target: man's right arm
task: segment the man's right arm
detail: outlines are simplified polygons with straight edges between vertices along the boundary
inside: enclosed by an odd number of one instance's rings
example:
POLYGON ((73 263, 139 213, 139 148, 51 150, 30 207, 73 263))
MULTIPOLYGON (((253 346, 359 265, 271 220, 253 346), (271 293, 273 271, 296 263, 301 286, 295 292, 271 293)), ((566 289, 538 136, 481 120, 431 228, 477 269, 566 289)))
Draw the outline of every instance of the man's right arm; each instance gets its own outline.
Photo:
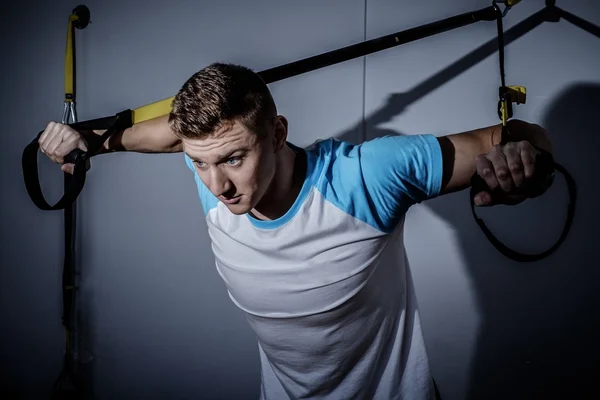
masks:
MULTIPOLYGON (((175 136, 168 123, 168 115, 159 117, 136 124, 121 132, 116 133, 106 140, 98 154, 127 151, 143 153, 173 153, 182 151, 182 144, 180 139, 175 136)), ((77 147, 87 152, 87 144, 105 131, 100 130, 91 132, 78 132, 67 125, 54 122, 50 122, 38 140, 40 150, 56 163, 63 164, 61 169, 69 173, 73 173, 73 164, 64 164, 64 157, 77 147)))
MULTIPOLYGON (((106 140, 100 154, 115 152, 130 151, 144 153, 167 153, 182 152, 182 147, 180 139, 176 137, 170 128, 168 122, 168 115, 166 115, 135 124, 129 128, 121 132, 117 132, 106 140)), ((94 134, 101 135, 105 131, 94 131, 94 134)), ((90 133, 81 135, 86 139, 90 133)))

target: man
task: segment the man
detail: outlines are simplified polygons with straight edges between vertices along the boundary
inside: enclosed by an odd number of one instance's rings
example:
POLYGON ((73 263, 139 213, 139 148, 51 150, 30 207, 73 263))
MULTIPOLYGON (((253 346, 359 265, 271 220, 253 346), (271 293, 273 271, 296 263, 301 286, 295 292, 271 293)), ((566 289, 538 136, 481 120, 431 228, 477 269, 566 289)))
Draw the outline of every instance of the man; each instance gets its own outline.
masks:
MULTIPOLYGON (((258 339, 262 373, 261 399, 311 398, 336 399, 435 399, 410 273, 405 263, 402 240, 404 215, 412 204, 469 187, 471 175, 478 172, 493 190, 476 194, 477 205, 514 204, 528 198, 526 187, 535 175, 534 162, 539 148, 552 152, 552 147, 542 127, 521 121, 510 121, 509 128, 516 142, 499 146, 501 130, 498 125, 438 138, 432 135, 388 136, 356 145, 333 139, 321 141, 303 150, 287 141, 288 122, 277 110, 269 90, 260 77, 248 68, 216 62, 193 75, 175 96, 170 115, 135 125, 106 141, 103 152, 124 151, 147 152, 183 152, 186 164, 193 174, 206 218, 217 268, 234 303, 247 313, 247 318, 258 339)), ((58 164, 75 147, 86 150, 86 132, 77 133, 65 125, 50 123, 40 138, 40 149, 58 164)), ((62 165, 63 171, 72 172, 73 165, 62 165)))

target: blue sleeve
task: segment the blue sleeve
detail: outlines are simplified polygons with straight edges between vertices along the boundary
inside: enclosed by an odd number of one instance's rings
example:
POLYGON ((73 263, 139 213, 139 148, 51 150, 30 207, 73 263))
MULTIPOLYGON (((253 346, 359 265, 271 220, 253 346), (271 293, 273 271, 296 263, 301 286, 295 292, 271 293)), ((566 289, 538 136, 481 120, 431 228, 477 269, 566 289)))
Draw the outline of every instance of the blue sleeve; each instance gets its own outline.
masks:
POLYGON ((218 203, 218 199, 211 193, 201 180, 197 173, 195 169, 192 161, 188 155, 184 153, 184 156, 187 167, 191 170, 194 175, 199 197, 205 214, 206 216, 211 209, 216 207, 218 203))
POLYGON ((436 136, 428 135, 389 136, 368 141, 358 145, 340 141, 331 142, 328 152, 331 156, 331 162, 328 168, 328 175, 319 188, 328 200, 347 213, 384 232, 391 232, 408 209, 414 204, 439 195, 442 183, 443 172, 442 151, 436 136))
POLYGON ((443 166, 441 148, 437 138, 433 135, 406 135, 404 136, 386 136, 363 143, 360 147, 360 159, 362 174, 366 187, 377 207, 387 213, 393 212, 390 206, 397 207, 399 202, 409 206, 439 195, 441 188, 443 172, 443 166))

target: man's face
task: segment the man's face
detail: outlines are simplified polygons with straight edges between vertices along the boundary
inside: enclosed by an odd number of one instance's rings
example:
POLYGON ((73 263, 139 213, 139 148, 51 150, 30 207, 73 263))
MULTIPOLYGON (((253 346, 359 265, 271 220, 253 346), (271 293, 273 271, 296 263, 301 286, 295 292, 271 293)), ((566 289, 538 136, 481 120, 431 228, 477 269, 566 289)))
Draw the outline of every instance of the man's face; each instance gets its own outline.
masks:
POLYGON ((247 213, 252 210, 261 199, 269 187, 275 173, 277 145, 277 141, 274 135, 275 129, 271 126, 267 135, 260 137, 249 131, 242 123, 236 122, 235 124, 217 132, 209 137, 201 139, 183 139, 183 151, 192 159, 199 177, 214 196, 227 206, 232 213, 239 215, 247 213))

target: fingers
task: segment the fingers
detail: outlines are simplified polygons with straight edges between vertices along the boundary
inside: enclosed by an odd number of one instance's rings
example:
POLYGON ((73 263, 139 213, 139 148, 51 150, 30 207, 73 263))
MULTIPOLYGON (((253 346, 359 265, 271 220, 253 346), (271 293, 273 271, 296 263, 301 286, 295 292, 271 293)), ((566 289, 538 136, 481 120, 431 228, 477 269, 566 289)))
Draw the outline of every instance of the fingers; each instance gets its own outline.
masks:
MULTIPOLYGON (((80 142, 82 142, 78 134, 74 135, 70 134, 63 137, 62 142, 59 142, 57 146, 54 148, 53 153, 56 157, 60 159, 60 163, 64 163, 64 158, 72 151, 77 148, 80 148, 80 142)), ((84 145, 82 150, 86 151, 84 145)))
POLYGON ((509 198, 513 203, 518 201, 525 192, 528 183, 535 173, 535 160, 539 151, 526 141, 508 143, 503 146, 497 145, 487 154, 479 156, 476 162, 477 172, 485 181, 490 189, 490 193, 484 192, 476 194, 474 199, 476 204, 481 205, 490 205, 496 201, 503 202, 507 202, 509 198))
POLYGON ((477 173, 482 177, 491 191, 495 191, 499 186, 499 182, 496 176, 495 168, 491 158, 493 158, 488 155, 480 155, 476 160, 477 173))
POLYGON ((507 184, 510 188, 509 190, 519 189, 524 186, 525 177, 521 151, 523 146, 517 143, 509 143, 504 147, 503 152, 506 162, 506 166, 504 167, 508 172, 508 177, 506 180, 511 182, 513 184, 507 184))
POLYGON ((56 146, 53 144, 58 136, 59 143, 62 139, 61 124, 54 122, 50 122, 45 129, 40 137, 38 141, 39 147, 42 153, 46 154, 51 160, 58 163, 59 161, 54 154, 53 151, 56 146))
POLYGON ((474 200, 475 205, 480 206, 484 206, 491 205, 491 204, 493 200, 491 196, 488 192, 480 192, 475 195, 474 200))
POLYGON ((478 174, 483 178, 490 190, 490 192, 483 191, 476 194, 474 198, 475 204, 479 206, 488 205, 492 204, 492 197, 491 192, 496 190, 499 186, 499 184, 494 171, 494 167, 491 161, 484 155, 479 155, 476 160, 476 166, 478 174))
POLYGON ((74 164, 70 163, 66 163, 61 166, 61 170, 64 172, 71 174, 75 173, 74 172, 74 164))
POLYGON ((38 140, 40 150, 50 158, 54 162, 63 164, 64 160, 64 157, 70 153, 74 149, 79 148, 84 151, 88 150, 80 134, 76 131, 67 125, 54 122, 50 122, 38 140))
POLYGON ((58 154, 56 152, 57 147, 61 144, 66 133, 62 126, 59 126, 54 134, 48 136, 45 144, 46 152, 52 160, 58 163, 63 163, 62 157, 58 154))
POLYGON ((514 190, 515 184, 508 166, 508 156, 512 160, 516 159, 514 146, 511 143, 505 146, 495 146, 491 152, 487 156, 490 160, 493 166, 493 170, 495 174, 498 184, 503 191, 508 192, 514 190))
POLYGON ((40 138, 38 139, 38 143, 40 146, 40 150, 42 146, 40 145, 45 142, 46 138, 48 135, 53 129, 53 127, 56 123, 54 121, 50 121, 47 126, 44 130, 40 136, 40 138))
POLYGON ((519 142, 520 149, 520 153, 524 171, 524 178, 529 179, 533 177, 535 170, 535 158, 540 152, 532 146, 529 142, 519 142))

